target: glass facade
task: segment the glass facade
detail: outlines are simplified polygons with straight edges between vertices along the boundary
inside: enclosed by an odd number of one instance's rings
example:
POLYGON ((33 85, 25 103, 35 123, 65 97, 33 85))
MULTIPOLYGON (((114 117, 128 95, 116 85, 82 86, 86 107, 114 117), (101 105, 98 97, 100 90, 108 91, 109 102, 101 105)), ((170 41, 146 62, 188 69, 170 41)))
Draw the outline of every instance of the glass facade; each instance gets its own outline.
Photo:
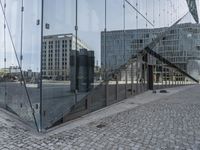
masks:
MULTIPOLYGON (((158 89, 180 85, 191 84, 197 81, 186 73, 152 52, 145 49, 158 35, 146 34, 146 31, 162 27, 167 30, 177 19, 183 16, 182 10, 172 10, 180 5, 176 2, 173 3, 161 1, 155 5, 155 0, 146 1, 145 3, 141 0, 132 1, 124 0, 106 0, 102 1, 96 0, 41 0, 1 0, 0 19, 0 60, 0 106, 12 112, 18 116, 24 121, 39 131, 43 131, 67 121, 120 101, 134 95, 139 94, 150 89, 158 89), (164 17, 165 15, 167 19, 160 19, 164 17), (171 13, 175 11, 174 15, 171 13)), ((189 15, 183 18, 179 24, 183 23, 194 22, 189 15)), ((187 3, 182 3, 184 10, 187 9, 187 3)), ((163 52, 161 47, 160 50, 157 42, 157 51, 163 52)))
POLYGON ((1 37, 1 97, 2 105, 7 109, 12 112, 16 114, 25 121, 29 123, 34 127, 38 125, 39 121, 39 111, 40 89, 38 82, 40 81, 40 62, 41 32, 41 26, 37 22, 41 17, 41 3, 39 0, 33 1, 17 1, 7 0, 4 4, 1 0, 1 24, 2 33, 5 33, 1 37))

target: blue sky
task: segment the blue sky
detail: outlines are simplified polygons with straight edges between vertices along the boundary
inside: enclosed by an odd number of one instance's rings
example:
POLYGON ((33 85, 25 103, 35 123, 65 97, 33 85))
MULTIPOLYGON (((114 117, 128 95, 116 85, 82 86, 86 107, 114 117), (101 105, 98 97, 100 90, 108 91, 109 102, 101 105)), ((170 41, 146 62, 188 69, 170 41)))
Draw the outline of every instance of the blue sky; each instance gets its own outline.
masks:
MULTIPOLYGON (((91 49, 95 51, 96 60, 98 60, 100 65, 100 32, 104 30, 104 0, 78 0, 79 4, 78 5, 79 10, 78 13, 78 27, 79 25, 78 37, 88 44, 91 49)), ((41 0, 24 0, 25 9, 24 16, 24 32, 23 49, 24 61, 23 65, 25 69, 39 70, 40 66, 40 26, 36 26, 36 20, 40 19, 41 11, 40 13, 41 4, 41 0)), ((44 30, 45 35, 65 33, 75 33, 74 29, 75 23, 75 0, 44 0, 44 23, 50 23, 50 30, 44 30)), ((184 14, 188 9, 185 0, 170 0, 160 0, 160 4, 158 0, 129 0, 135 7, 137 1, 138 1, 138 8, 141 13, 145 15, 148 11, 147 17, 152 23, 155 19, 155 27, 171 25, 176 19, 184 14), (149 3, 146 5, 146 1, 149 3)), ((21 0, 7 0, 7 12, 6 14, 18 54, 20 50, 20 12, 21 0)), ((123 30, 123 0, 107 0, 107 30, 123 30)), ((126 16, 125 23, 126 29, 136 29, 136 13, 130 6, 126 4, 126 16)), ((7 66, 13 65, 17 65, 12 46, 7 31, 7 66)), ((4 49, 3 38, 3 34, 0 34, 0 68, 4 67, 3 66, 3 53, 4 49)), ((138 28, 146 28, 146 21, 139 15, 138 22, 138 28)), ((3 33, 3 19, 2 11, 0 11, 0 33, 3 33)), ((148 28, 153 28, 148 23, 148 28)))

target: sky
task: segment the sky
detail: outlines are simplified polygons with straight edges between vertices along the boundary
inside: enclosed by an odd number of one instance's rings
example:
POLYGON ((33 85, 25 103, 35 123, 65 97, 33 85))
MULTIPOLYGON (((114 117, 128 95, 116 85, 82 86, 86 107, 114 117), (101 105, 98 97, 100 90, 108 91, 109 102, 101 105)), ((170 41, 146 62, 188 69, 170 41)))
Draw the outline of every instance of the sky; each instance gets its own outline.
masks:
MULTIPOLYGON (((105 13, 104 0, 78 0, 78 37, 86 43, 95 53, 96 60, 100 65, 101 45, 100 36, 105 27, 105 13)), ((40 70, 40 26, 36 25, 37 20, 41 18, 41 0, 24 0, 24 7, 23 40, 23 69, 31 69, 35 71, 40 70)), ((138 2, 138 10, 151 22, 155 24, 154 28, 166 26, 169 26, 173 23, 180 17, 188 11, 186 0, 128 0, 132 5, 136 7, 136 2, 138 2)), ((46 23, 50 24, 50 29, 44 29, 44 35, 71 33, 75 34, 74 25, 75 27, 75 0, 44 0, 44 24, 46 23)), ((21 5, 21 0, 7 0, 7 4, 6 15, 18 56, 20 51, 21 15, 20 9, 21 5)), ((123 0, 107 0, 107 30, 123 30, 124 26, 124 17, 123 0)), ((138 21, 136 21, 136 17, 137 13, 126 2, 125 7, 125 29, 149 28, 153 28, 146 20, 139 15, 138 17, 138 21)), ((7 30, 6 33, 6 43, 7 67, 12 65, 17 66, 17 64, 10 38, 7 30)), ((0 34, 0 68, 3 68, 4 49, 4 38, 3 34, 0 34)), ((4 33, 3 24, 4 20, 1 8, 0 10, 0 33, 4 33)), ((186 18, 183 22, 191 22, 190 18, 186 18)))

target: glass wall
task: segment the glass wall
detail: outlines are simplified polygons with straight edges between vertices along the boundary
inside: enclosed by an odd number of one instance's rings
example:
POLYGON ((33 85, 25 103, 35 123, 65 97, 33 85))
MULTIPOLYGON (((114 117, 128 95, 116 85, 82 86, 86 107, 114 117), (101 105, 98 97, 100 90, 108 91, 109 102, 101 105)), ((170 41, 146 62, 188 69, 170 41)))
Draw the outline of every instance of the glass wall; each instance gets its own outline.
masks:
MULTIPOLYGON (((3 77, 5 73, 5 58, 4 60, 5 56, 5 32, 4 25, 5 21, 3 15, 4 8, 5 9, 3 6, 3 11, 1 11, 0 10, 0 15, 2 18, 0 21, 0 33, 2 33, 0 43, 0 105, 1 107, 5 107, 5 93, 6 83, 4 81, 3 77)), ((2 8, 0 9, 2 10, 2 8)))
MULTIPOLYGON (((51 2, 44 0, 43 45, 42 68, 42 87, 43 125, 44 128, 52 127, 53 123, 60 122, 62 117, 70 112, 73 108, 84 100, 82 100, 88 93, 90 91, 101 83, 101 71, 100 67, 101 63, 101 34, 104 30, 104 18, 105 3, 97 0, 89 1, 91 0, 77 1, 72 0, 68 1, 62 0, 56 2, 54 1, 51 2)), ((100 105, 99 107, 105 106, 105 101, 99 102, 93 101, 94 105, 100 105)))
POLYGON ((7 109, 12 112, 16 114, 21 118, 32 125, 32 126, 37 127, 39 122, 39 110, 40 90, 39 81, 40 73, 40 69, 41 37, 41 27, 40 29, 41 10, 40 12, 41 5, 39 0, 30 1, 7 0, 3 5, 3 1, 1 1, 2 10, 0 14, 2 19, 1 21, 1 33, 4 33, 2 37, 4 42, 1 42, 1 65, 0 67, 1 71, 0 88, 1 102, 4 101, 3 105, 7 109), (2 28, 5 23, 4 28, 2 28))
MULTIPOLYGON (((16 114, 25 121, 29 123, 37 129, 47 129, 59 124, 114 103, 134 95, 139 94, 149 89, 149 74, 152 73, 152 79, 154 88, 159 89, 179 85, 185 83, 190 84, 192 78, 185 74, 186 78, 180 71, 172 67, 164 61, 160 60, 152 54, 143 51, 146 46, 154 40, 185 13, 180 7, 187 11, 187 4, 170 1, 160 0, 145 0, 105 0, 101 1, 97 0, 24 0, 1 0, 0 21, 0 60, 0 106, 16 114)), ((152 49, 159 54, 171 62, 180 62, 180 66, 184 67, 183 62, 186 58, 197 59, 193 56, 198 54, 196 45, 198 45, 200 41, 194 41, 199 35, 198 24, 188 24, 194 22, 189 13, 177 24, 176 29, 172 30, 159 40, 152 49), (189 28, 194 26, 194 30, 189 28), (193 48, 193 51, 187 52, 193 48), (169 58, 170 55, 174 56, 169 58)))
POLYGON ((71 90, 70 83, 70 52, 76 49, 76 40, 74 26, 75 28, 75 18, 76 14, 75 7, 75 1, 71 0, 67 1, 63 0, 56 1, 52 0, 44 0, 43 15, 43 37, 42 62, 42 119, 42 123, 43 128, 50 127, 54 123, 61 118, 63 113, 69 111, 71 106, 75 105, 75 102, 79 95, 75 95, 75 91, 71 90))

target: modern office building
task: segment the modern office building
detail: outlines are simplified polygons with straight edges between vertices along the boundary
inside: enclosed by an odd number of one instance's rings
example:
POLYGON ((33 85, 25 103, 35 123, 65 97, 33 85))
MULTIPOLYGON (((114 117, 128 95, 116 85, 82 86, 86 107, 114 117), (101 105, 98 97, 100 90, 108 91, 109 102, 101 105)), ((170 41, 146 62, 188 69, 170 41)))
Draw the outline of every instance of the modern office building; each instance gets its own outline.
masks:
MULTIPOLYGON (((67 80, 69 79, 70 67, 70 51, 76 49, 76 37, 72 34, 60 34, 58 35, 52 35, 44 36, 43 51, 42 66, 43 72, 43 78, 57 80, 67 80)), ((88 49, 89 49, 87 45, 82 41, 79 38, 77 41, 77 49, 79 50, 83 48, 88 49)))
MULTIPOLYGON (((106 64, 108 70, 115 69, 124 64, 130 57, 135 55, 139 51, 143 48, 149 43, 159 34, 166 30, 168 28, 157 28, 153 29, 148 29, 128 30, 122 31, 124 30, 118 31, 108 31, 106 34, 106 41, 105 38, 105 34, 103 31, 101 34, 101 58, 102 68, 104 69, 106 64), (104 52, 106 48, 106 53, 104 52)), ((183 70, 187 71, 187 63, 192 60, 200 60, 200 24, 195 24, 187 23, 185 24, 180 24, 175 27, 174 30, 171 30, 170 33, 165 36, 154 49, 158 53, 166 58, 171 62, 182 68, 183 70)))

